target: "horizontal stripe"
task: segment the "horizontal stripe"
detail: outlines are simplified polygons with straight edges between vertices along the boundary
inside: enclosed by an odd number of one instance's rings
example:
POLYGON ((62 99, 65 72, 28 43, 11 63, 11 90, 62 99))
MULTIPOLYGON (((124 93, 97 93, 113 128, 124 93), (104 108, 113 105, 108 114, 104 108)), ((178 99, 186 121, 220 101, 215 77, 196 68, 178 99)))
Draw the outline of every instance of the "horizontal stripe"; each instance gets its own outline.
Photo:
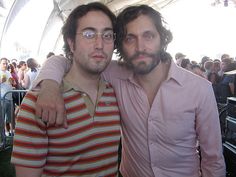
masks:
POLYGON ((71 161, 52 161, 48 160, 47 163, 50 166, 58 166, 58 167, 67 165, 70 166, 73 164, 82 164, 93 163, 97 161, 103 160, 108 158, 117 156, 117 151, 115 152, 109 152, 105 154, 100 154, 95 156, 85 157, 87 158, 83 157, 73 161, 69 160, 71 161))
POLYGON ((35 108, 31 107, 31 106, 24 103, 22 103, 20 107, 20 111, 23 111, 28 112, 35 115, 35 108))
POLYGON ((34 154, 22 153, 14 151, 13 150, 12 155, 14 158, 18 158, 26 160, 33 160, 37 161, 45 159, 45 158, 47 155, 47 153, 43 154, 34 154))
POLYGON ((33 101, 31 102, 36 102, 37 100, 37 95, 35 93, 37 92, 33 92, 29 91, 29 93, 28 91, 24 97, 24 98, 28 98, 26 99, 33 101))
POLYGON ((68 95, 65 99, 64 97, 64 103, 67 104, 67 103, 81 99, 82 97, 80 93, 76 93, 76 95, 74 91, 73 94, 69 96, 68 95))
POLYGON ((92 134, 84 138, 82 138, 78 140, 65 143, 61 144, 63 143, 54 143, 50 142, 49 145, 52 148, 63 148, 73 146, 77 146, 90 141, 95 140, 98 138, 109 137, 109 136, 111 137, 116 135, 120 135, 120 131, 118 129, 117 131, 113 131, 109 132, 98 133, 92 134))
POLYGON ((49 127, 48 131, 48 135, 50 139, 63 138, 72 136, 70 135, 73 134, 80 134, 84 132, 88 131, 95 128, 103 126, 104 128, 110 126, 120 125, 120 120, 116 120, 112 121, 93 121, 95 122, 90 121, 89 123, 82 126, 77 127, 73 129, 71 129, 71 128, 65 131, 65 129, 64 128, 60 128, 54 129, 56 128, 50 129, 49 127), (55 131, 50 131, 50 130, 54 130, 55 131))
POLYGON ((31 137, 32 139, 32 137, 35 138, 45 138, 46 136, 46 134, 40 133, 38 131, 30 130, 26 129, 28 130, 20 129, 19 126, 16 130, 16 134, 18 135, 31 137))
POLYGON ((21 140, 19 141, 20 140, 15 140, 14 142, 14 146, 22 147, 27 148, 36 148, 34 147, 41 148, 47 148, 48 147, 48 143, 34 142, 34 143, 21 140))
POLYGON ((104 112, 98 112, 98 110, 95 114, 95 116, 100 117, 111 116, 118 115, 121 113, 118 111, 112 111, 108 112, 110 111, 104 112))
POLYGON ((91 119, 91 117, 87 112, 87 114, 75 117, 76 118, 70 119, 66 122, 68 122, 68 126, 75 124, 77 124, 87 120, 91 119))
POLYGON ((102 101, 104 102, 99 102, 98 105, 100 107, 115 106, 118 106, 118 103, 116 102, 102 101))
POLYGON ((101 95, 105 97, 110 97, 114 96, 115 98, 115 92, 111 92, 105 93, 105 92, 101 95))
MULTIPOLYGON (((92 174, 100 172, 106 170, 110 168, 118 166, 117 165, 117 163, 115 162, 108 164, 100 166, 101 167, 94 168, 90 168, 86 170, 71 170, 63 173, 63 175, 81 176, 84 175, 88 174, 92 174)), ((51 171, 45 170, 45 174, 53 176, 57 176, 62 174, 60 173, 59 173, 56 171, 51 171)))
POLYGON ((38 126, 41 130, 45 131, 47 127, 45 123, 44 124, 41 120, 37 120, 37 122, 35 119, 24 117, 20 115, 19 115, 17 119, 17 124, 23 124, 31 126, 38 126))
POLYGON ((85 148, 81 149, 77 149, 74 151, 69 152, 61 151, 56 152, 54 151, 49 152, 48 155, 53 156, 73 156, 77 154, 84 154, 92 151, 95 150, 101 149, 105 147, 108 147, 117 146, 117 148, 120 142, 120 139, 119 139, 115 141, 111 141, 103 143, 98 143, 94 145, 86 146, 85 148))
POLYGON ((77 105, 73 107, 67 108, 66 111, 67 114, 71 114, 71 113, 80 111, 86 108, 86 105, 84 104, 80 105, 77 105))

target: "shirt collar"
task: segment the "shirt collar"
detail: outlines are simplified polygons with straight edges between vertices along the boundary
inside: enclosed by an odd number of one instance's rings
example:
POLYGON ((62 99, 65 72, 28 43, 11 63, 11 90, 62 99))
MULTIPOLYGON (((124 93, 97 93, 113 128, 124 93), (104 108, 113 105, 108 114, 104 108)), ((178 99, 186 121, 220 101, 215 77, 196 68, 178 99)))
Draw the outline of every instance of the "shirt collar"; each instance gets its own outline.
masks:
POLYGON ((176 83, 180 84, 178 85, 183 85, 184 83, 184 79, 182 70, 184 70, 178 66, 177 65, 172 59, 171 62, 168 74, 166 81, 172 80, 172 79, 176 81, 176 83))
MULTIPOLYGON (((68 81, 67 80, 63 78, 63 80, 60 88, 62 92, 66 92, 72 90, 72 89, 79 92, 84 92, 81 88, 74 86, 68 81)), ((105 87, 106 89, 106 82, 101 78, 99 81, 99 90, 100 90, 102 91, 105 87)))
MULTIPOLYGON (((174 80, 175 81, 180 85, 183 85, 184 83, 184 79, 182 73, 183 75, 182 69, 178 66, 176 64, 172 59, 170 65, 169 69, 168 74, 166 81, 174 80)), ((129 82, 135 83, 134 77, 134 73, 133 72, 129 72, 126 76, 127 77, 121 77, 121 79, 125 79, 131 81, 129 82)))

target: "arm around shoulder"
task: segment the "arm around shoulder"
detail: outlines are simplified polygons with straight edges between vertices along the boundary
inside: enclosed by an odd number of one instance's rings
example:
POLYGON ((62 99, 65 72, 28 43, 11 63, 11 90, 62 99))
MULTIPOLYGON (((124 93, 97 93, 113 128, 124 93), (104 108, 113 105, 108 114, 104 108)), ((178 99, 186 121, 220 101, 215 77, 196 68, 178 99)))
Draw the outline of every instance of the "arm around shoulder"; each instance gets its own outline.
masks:
POLYGON ((65 73, 68 72, 69 69, 71 65, 71 62, 66 58, 62 56, 54 56, 52 57, 51 57, 45 61, 36 79, 33 83, 33 87, 31 88, 36 88, 42 81, 48 79, 53 80, 60 84, 65 73))

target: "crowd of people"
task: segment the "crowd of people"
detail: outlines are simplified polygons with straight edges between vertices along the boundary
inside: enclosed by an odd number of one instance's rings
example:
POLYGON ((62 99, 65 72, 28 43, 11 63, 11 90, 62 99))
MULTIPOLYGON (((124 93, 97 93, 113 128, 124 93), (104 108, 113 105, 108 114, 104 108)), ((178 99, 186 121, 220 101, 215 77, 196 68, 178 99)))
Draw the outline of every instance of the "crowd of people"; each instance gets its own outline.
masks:
POLYGON ((39 66, 37 62, 34 58, 30 58, 26 61, 19 61, 19 62, 15 59, 10 60, 4 57, 0 59, 0 86, 1 92, 0 90, 1 96, 1 111, 4 115, 0 116, 4 118, 5 126, 5 135, 10 136, 14 135, 14 122, 15 112, 17 112, 19 104, 23 98, 23 94, 19 96, 17 93, 12 93, 9 91, 16 90, 27 90, 31 88, 33 82, 37 75, 39 70, 39 66), (4 111, 2 111, 2 108, 4 108, 4 111), (13 110, 15 110, 13 114, 12 115, 13 110), (9 92, 11 93, 6 93, 9 92))
POLYGON ((204 78, 211 82, 215 93, 216 99, 218 103, 226 103, 227 99, 227 97, 234 96, 236 95, 235 90, 236 82, 235 76, 236 72, 231 72, 236 70, 236 63, 235 59, 228 54, 222 54, 222 56, 218 59, 212 59, 208 56, 204 56, 199 63, 193 60, 190 60, 187 56, 182 53, 176 53, 175 57, 176 61, 176 62, 179 66, 204 78))

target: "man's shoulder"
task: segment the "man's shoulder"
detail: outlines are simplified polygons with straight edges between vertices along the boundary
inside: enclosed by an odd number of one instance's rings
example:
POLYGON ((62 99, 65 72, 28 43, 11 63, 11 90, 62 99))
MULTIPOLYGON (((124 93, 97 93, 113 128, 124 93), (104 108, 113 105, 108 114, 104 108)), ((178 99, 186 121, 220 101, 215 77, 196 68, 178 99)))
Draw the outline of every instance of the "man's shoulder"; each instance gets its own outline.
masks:
POLYGON ((182 68, 178 67, 176 72, 178 72, 178 76, 176 76, 180 79, 183 84, 189 84, 193 86, 197 86, 198 88, 201 87, 211 87, 211 84, 207 79, 197 75, 193 73, 192 72, 182 68))
POLYGON ((112 60, 111 62, 104 72, 104 75, 107 76, 111 76, 113 78, 128 78, 132 72, 132 71, 127 68, 124 64, 118 63, 120 62, 116 60, 112 60))

